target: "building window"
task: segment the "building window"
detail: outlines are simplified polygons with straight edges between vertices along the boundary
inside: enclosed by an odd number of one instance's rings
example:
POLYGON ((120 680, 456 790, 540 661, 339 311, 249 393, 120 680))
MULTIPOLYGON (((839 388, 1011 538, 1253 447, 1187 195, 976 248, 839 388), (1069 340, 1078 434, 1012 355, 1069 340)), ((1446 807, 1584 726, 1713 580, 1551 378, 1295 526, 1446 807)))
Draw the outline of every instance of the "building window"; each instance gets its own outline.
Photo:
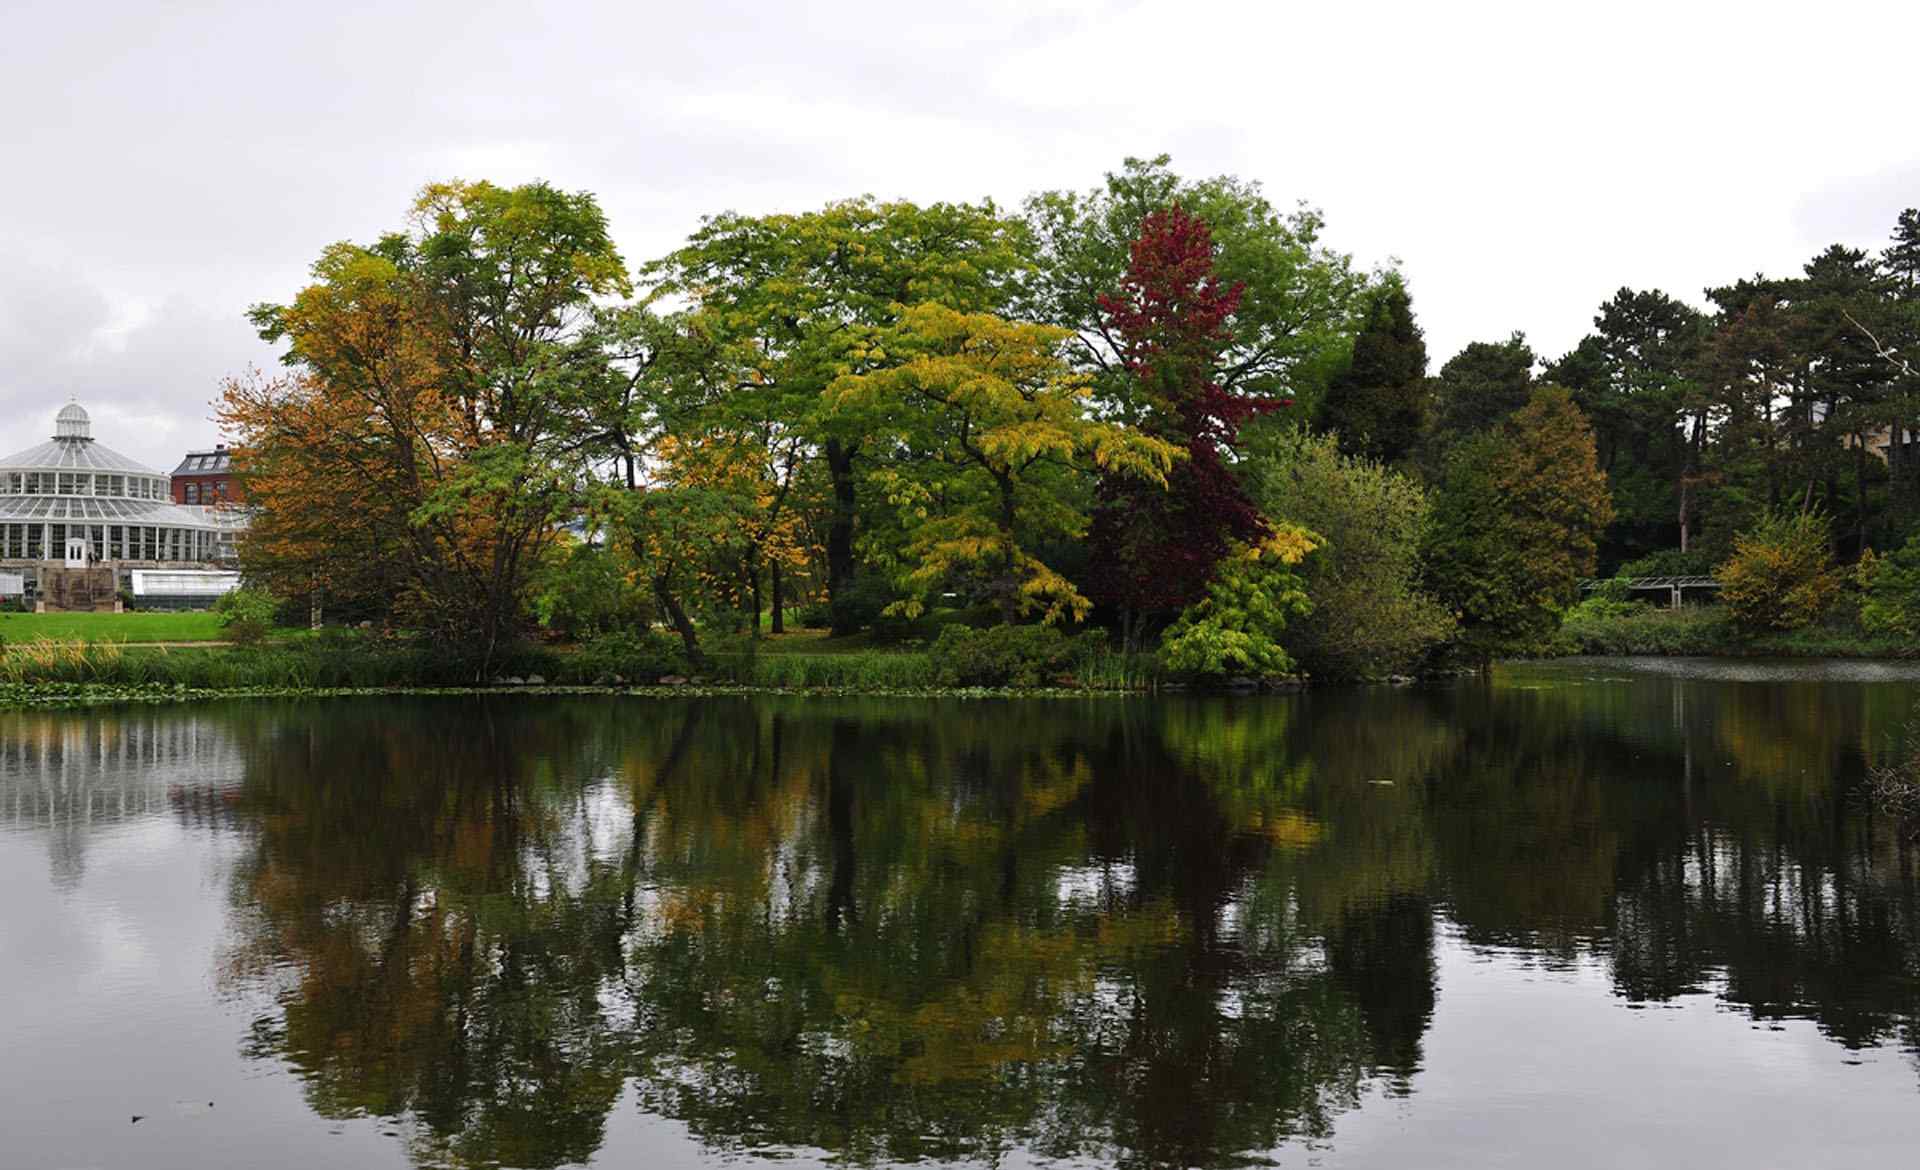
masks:
POLYGON ((199 503, 198 494, 198 484, 190 482, 184 485, 184 490, 183 497, 184 503, 191 505, 199 503))

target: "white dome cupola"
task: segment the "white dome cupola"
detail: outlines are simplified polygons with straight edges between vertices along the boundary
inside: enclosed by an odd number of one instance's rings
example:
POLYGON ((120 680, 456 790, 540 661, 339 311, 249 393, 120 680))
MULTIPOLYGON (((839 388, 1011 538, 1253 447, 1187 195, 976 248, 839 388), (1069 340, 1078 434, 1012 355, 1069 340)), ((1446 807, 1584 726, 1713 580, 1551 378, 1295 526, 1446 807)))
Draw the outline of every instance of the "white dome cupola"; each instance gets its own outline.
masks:
POLYGON ((60 410, 56 417, 56 430, 54 438, 60 440, 91 441, 90 417, 84 408, 76 402, 72 402, 60 410))

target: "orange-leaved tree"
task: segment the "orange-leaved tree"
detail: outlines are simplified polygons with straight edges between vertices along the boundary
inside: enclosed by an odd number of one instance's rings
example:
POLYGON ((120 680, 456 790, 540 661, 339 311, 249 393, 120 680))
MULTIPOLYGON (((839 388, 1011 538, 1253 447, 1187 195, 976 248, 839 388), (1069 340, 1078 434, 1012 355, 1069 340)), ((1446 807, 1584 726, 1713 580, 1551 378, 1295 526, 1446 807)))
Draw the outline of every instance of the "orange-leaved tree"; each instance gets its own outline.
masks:
POLYGON ((238 438, 238 458, 259 514, 242 556, 252 572, 288 595, 314 588, 391 589, 392 613, 485 669, 525 619, 528 583, 560 520, 571 514, 595 450, 580 426, 584 402, 604 381, 600 350, 578 344, 596 296, 628 291, 628 279, 594 198, 534 183, 512 189, 458 182, 428 186, 416 202, 407 228, 369 245, 335 244, 314 265, 315 281, 286 305, 258 305, 251 316, 265 339, 285 343, 288 377, 230 379, 219 403, 221 421, 238 438))

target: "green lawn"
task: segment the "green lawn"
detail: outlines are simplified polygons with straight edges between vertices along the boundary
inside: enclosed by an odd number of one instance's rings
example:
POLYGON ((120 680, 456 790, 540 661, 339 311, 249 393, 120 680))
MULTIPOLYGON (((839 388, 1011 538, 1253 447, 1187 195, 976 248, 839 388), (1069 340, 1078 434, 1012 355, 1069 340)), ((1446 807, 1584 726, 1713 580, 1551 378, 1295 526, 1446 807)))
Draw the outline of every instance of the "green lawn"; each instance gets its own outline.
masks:
POLYGON ((790 626, 788 631, 780 635, 764 634, 758 648, 762 654, 821 654, 866 652, 876 648, 868 632, 841 637, 830 637, 826 631, 805 629, 790 626))
POLYGON ((9 643, 29 642, 42 638, 127 643, 219 641, 224 635, 215 614, 208 612, 179 612, 175 613, 96 613, 0 614, 0 640, 9 643))

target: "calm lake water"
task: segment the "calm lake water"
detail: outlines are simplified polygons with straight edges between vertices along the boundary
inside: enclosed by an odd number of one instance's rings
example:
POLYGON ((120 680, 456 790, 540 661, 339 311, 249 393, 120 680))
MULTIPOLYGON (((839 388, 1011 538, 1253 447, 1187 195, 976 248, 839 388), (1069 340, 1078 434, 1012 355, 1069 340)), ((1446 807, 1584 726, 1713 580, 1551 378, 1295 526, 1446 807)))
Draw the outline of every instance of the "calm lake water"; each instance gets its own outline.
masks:
POLYGON ((1889 667, 1584 661, 1501 669, 1492 683, 1229 699, 969 701, 530 698, 263 702, 0 715, 0 1164, 8 1167, 685 1166, 779 1157, 789 1162, 1459 1167, 1912 1166, 1920 1145, 1920 850, 1858 801, 1866 758, 1894 744, 1920 692, 1920 672, 1889 667))

